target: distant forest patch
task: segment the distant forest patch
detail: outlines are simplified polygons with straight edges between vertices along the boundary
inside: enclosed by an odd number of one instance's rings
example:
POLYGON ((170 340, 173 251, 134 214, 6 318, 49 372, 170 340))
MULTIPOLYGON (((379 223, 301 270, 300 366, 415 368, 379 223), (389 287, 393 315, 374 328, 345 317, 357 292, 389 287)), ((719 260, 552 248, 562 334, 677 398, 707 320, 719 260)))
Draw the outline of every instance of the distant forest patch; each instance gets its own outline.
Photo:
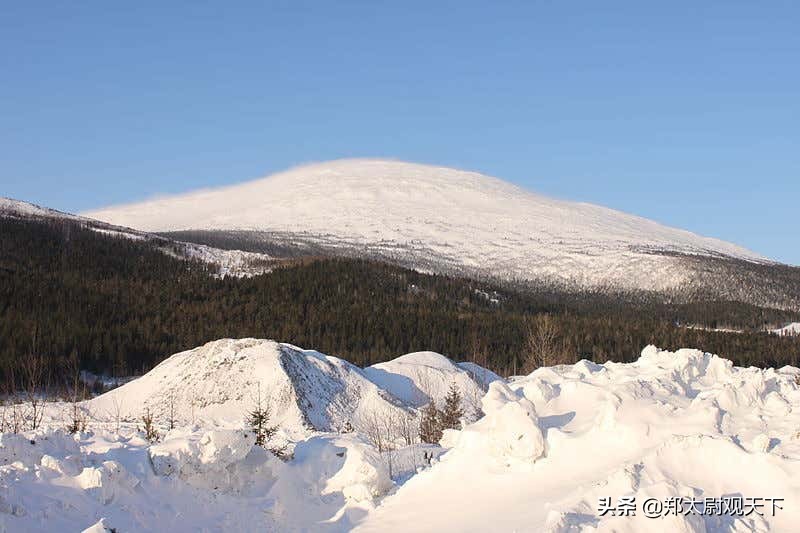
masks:
POLYGON ((55 368, 74 353, 86 371, 122 376, 146 371, 169 355, 222 337, 254 337, 275 339, 337 355, 364 367, 411 351, 434 350, 457 360, 474 360, 504 375, 520 368, 528 321, 535 315, 548 314, 553 318, 560 348, 576 360, 583 357, 597 362, 635 360, 643 347, 652 343, 667 350, 693 346, 732 359, 737 365, 778 366, 798 363, 800 339, 763 334, 763 328, 800 320, 798 314, 731 302, 712 301, 673 305, 644 296, 622 298, 600 293, 561 293, 543 289, 519 291, 475 281, 421 273, 373 261, 331 258, 291 262, 273 272, 251 278, 215 279, 203 264, 167 256, 146 242, 100 234, 67 220, 36 220, 0 219, 0 367, 5 376, 30 354, 44 355, 55 368), (719 328, 744 330, 735 334, 713 330, 719 328))

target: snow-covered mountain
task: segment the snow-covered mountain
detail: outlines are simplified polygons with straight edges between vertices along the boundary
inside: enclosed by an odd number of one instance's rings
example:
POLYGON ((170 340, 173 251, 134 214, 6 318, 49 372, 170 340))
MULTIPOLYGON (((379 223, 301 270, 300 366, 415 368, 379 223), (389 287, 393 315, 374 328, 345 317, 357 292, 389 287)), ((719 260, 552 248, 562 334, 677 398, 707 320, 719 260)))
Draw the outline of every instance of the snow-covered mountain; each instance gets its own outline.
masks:
POLYGON ((767 259, 741 247, 603 207, 548 198, 503 181, 477 173, 441 167, 384 160, 354 159, 302 166, 247 183, 86 212, 86 216, 147 231, 160 232, 202 230, 237 233, 250 232, 255 240, 312 245, 334 253, 365 255, 387 259, 416 268, 481 275, 508 280, 536 280, 582 288, 640 289, 666 291, 693 283, 698 273, 681 259, 686 256, 709 257, 761 263, 767 259))
POLYGON ((0 197, 0 217, 27 220, 60 220, 79 225, 82 227, 108 236, 149 242, 157 249, 166 254, 179 258, 197 260, 216 267, 218 276, 250 276, 268 272, 271 267, 272 258, 266 254, 237 250, 221 249, 206 245, 175 240, 133 229, 114 225, 36 205, 27 202, 0 197))
POLYGON ((414 415, 415 410, 432 400, 441 403, 451 383, 455 383, 462 393, 467 420, 475 419, 476 409, 490 381, 501 378, 477 365, 471 364, 468 371, 441 355, 431 352, 407 355, 363 370, 343 359, 273 341, 254 339, 221 339, 169 357, 145 375, 87 402, 87 410, 105 418, 139 419, 146 408, 161 422, 173 417, 180 424, 199 423, 239 427, 248 412, 254 408, 259 393, 271 411, 273 420, 291 438, 299 438, 310 430, 338 431, 348 426, 365 431, 377 419, 397 419, 414 415))

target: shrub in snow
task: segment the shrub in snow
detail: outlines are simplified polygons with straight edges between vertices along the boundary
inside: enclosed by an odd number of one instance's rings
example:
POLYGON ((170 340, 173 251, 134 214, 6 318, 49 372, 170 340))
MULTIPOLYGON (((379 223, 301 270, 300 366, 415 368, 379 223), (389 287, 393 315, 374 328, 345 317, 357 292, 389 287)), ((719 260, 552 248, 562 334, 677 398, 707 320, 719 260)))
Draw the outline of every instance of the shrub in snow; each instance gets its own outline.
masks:
POLYGON ((142 416, 142 420, 143 426, 142 430, 144 433, 145 439, 149 442, 154 443, 160 441, 160 435, 154 424, 154 419, 151 413, 149 408, 146 408, 145 412, 142 416))

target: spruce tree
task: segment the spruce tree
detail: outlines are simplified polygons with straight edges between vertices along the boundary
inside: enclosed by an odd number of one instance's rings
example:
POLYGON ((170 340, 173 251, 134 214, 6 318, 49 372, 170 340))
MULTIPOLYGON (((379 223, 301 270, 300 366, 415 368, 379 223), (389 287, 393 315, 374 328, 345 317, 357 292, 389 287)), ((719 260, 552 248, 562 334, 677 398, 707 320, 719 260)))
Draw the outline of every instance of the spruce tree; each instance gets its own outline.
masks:
POLYGON ((441 418, 440 425, 442 430, 447 429, 461 429, 461 418, 464 414, 461 405, 462 397, 457 385, 453 382, 450 387, 447 395, 445 399, 445 403, 441 418))
POLYGON ((440 440, 442 436, 442 430, 440 424, 441 413, 434 402, 430 402, 423 410, 421 414, 419 433, 420 440, 424 443, 433 444, 437 444, 440 440))
POLYGON ((259 446, 266 447, 266 443, 275 433, 277 429, 275 426, 270 426, 269 423, 271 416, 271 411, 268 404, 262 402, 260 385, 259 383, 255 408, 248 413, 247 420, 247 425, 251 428, 255 435, 255 444, 259 446))

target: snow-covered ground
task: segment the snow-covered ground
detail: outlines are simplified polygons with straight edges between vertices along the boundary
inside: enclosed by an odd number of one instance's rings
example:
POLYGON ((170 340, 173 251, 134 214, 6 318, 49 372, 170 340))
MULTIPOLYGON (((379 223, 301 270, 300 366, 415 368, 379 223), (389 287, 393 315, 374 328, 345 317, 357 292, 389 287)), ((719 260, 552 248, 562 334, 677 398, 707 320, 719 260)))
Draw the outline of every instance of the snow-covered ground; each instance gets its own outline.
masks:
POLYGON ((349 249, 435 270, 452 269, 508 279, 565 282, 585 287, 667 290, 691 282, 691 275, 677 258, 660 252, 722 256, 761 261, 761 257, 741 247, 666 226, 644 218, 585 203, 569 202, 545 197, 495 178, 457 169, 384 160, 354 159, 307 165, 242 184, 86 212, 85 216, 146 231, 204 230, 255 231, 341 250, 349 249))
MULTIPOLYGON (((492 377, 480 404, 483 417, 443 436, 442 448, 416 445, 379 454, 365 431, 341 432, 301 427, 303 418, 328 426, 344 413, 384 412, 387 404, 403 410, 425 402, 416 391, 440 391, 445 381, 437 378, 444 371, 449 381, 464 369, 439 355, 423 351, 363 370, 328 356, 284 344, 246 339, 219 341, 169 359, 151 373, 113 391, 133 405, 160 404, 169 389, 182 399, 193 384, 216 383, 198 392, 210 400, 197 412, 195 421, 167 432, 159 444, 148 444, 130 423, 115 431, 104 421, 73 437, 53 428, 22 435, 0 435, 0 531, 103 531, 103 525, 120 531, 364 531, 477 531, 560 532, 585 531, 689 531, 694 532, 795 531, 800 519, 800 369, 737 368, 723 358, 691 349, 670 353, 649 347, 631 364, 579 362, 573 365, 544 368, 510 382, 492 377), (288 384, 301 412, 274 413, 287 425, 297 424, 292 458, 285 463, 253 444, 254 436, 231 416, 245 407, 237 397, 259 381, 272 388, 288 384), (346 410, 338 402, 342 394, 355 404, 346 410), (634 509, 635 516, 620 516, 622 508, 634 509), (720 517, 715 504, 729 512, 720 517), (357 398, 347 393, 360 386, 357 398), (297 363, 287 371, 287 358, 297 363), (645 512, 664 516, 647 519, 645 512), (220 396, 226 383, 230 394, 220 396)), ((119 396, 108 393, 84 405, 93 410, 119 396)))

